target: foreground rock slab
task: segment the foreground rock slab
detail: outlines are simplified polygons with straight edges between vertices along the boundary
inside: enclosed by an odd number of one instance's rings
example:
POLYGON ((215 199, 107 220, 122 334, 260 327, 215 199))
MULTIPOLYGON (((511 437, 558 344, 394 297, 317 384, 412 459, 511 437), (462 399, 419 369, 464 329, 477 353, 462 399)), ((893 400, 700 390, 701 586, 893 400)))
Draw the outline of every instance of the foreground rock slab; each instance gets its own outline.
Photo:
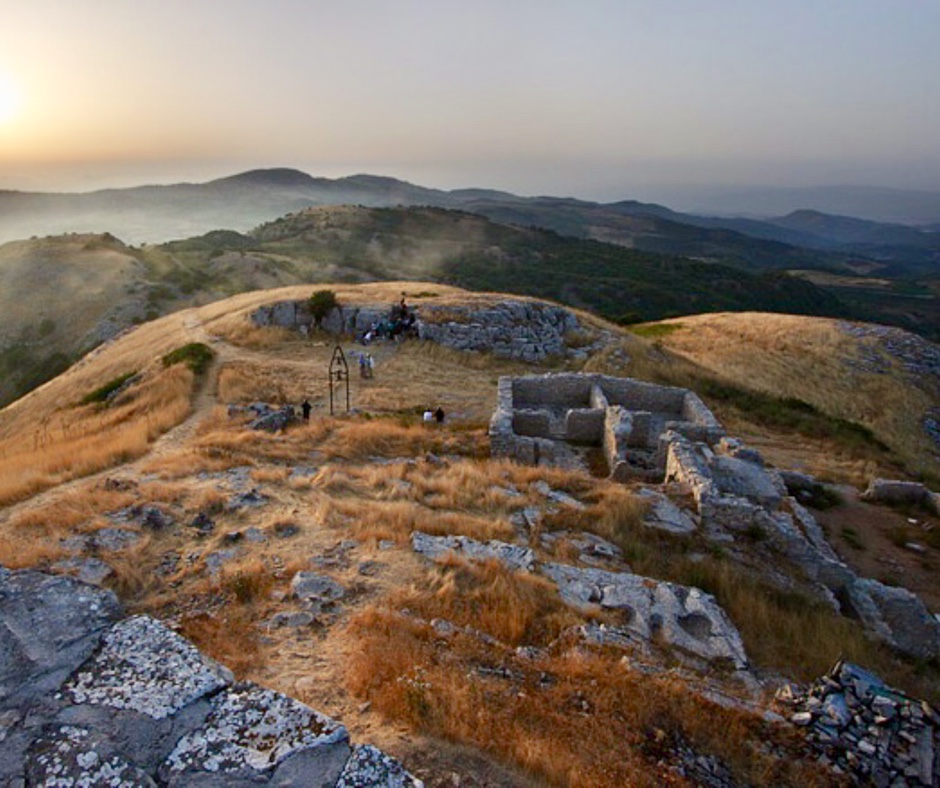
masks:
POLYGON ((397 786, 415 788, 421 785, 398 762, 374 748, 351 746, 346 727, 289 697, 250 683, 234 683, 231 671, 197 651, 194 645, 153 618, 138 616, 122 620, 120 606, 112 593, 68 577, 52 577, 36 571, 11 572, 0 566, 0 786, 253 786, 397 786))

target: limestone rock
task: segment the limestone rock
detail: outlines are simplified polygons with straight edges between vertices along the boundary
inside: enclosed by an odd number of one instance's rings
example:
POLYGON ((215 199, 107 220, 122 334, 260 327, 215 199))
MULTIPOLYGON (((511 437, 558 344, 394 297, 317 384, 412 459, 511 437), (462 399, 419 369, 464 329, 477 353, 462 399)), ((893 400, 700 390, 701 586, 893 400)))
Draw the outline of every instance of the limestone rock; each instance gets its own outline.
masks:
POLYGON ((891 505, 921 505, 933 509, 935 504, 933 493, 923 484, 916 482, 875 478, 871 481, 868 488, 860 495, 861 499, 866 501, 891 505))
POLYGON ((114 594, 64 576, 52 577, 33 571, 12 572, 0 566, 0 786, 195 786, 334 786, 345 773, 347 786, 420 786, 398 763, 372 748, 358 749, 351 761, 346 728, 290 698, 250 684, 231 686, 232 674, 155 619, 139 616, 114 624, 119 610, 114 594))
POLYGON ((495 540, 482 543, 464 536, 433 536, 417 531, 412 533, 411 541, 413 550, 433 560, 451 553, 473 560, 482 561, 493 559, 499 560, 511 569, 532 571, 535 564, 535 556, 531 549, 495 540))
POLYGON ((637 495, 650 503, 650 508, 644 520, 644 525, 678 535, 688 535, 696 531, 696 524, 689 513, 675 505, 667 496, 649 488, 645 488, 638 491, 637 495))
POLYGON ((96 558, 71 558, 56 563, 52 568, 57 571, 73 575, 82 582, 99 586, 107 579, 115 574, 113 570, 106 562, 96 558))
MULTIPOLYGON (((350 754, 347 731, 344 726, 293 699, 250 683, 240 683, 217 695, 212 701, 212 710, 203 725, 182 737, 159 770, 160 777, 172 786, 193 784, 195 775, 211 776, 215 784, 257 781, 272 773, 272 784, 290 784, 286 779, 288 773, 299 784, 311 786, 333 786, 338 779, 350 754)), ((196 779, 196 783, 209 784, 208 780, 196 779)))
POLYGON ((558 531, 541 534, 541 541, 544 546, 551 548, 557 545, 559 541, 564 540, 579 552, 578 560, 593 565, 610 562, 619 563, 623 562, 623 553, 619 547, 593 533, 583 532, 558 531))
POLYGON ((30 749, 26 772, 29 784, 47 786, 109 786, 113 788, 145 788, 157 785, 150 776, 117 754, 106 754, 101 751, 108 748, 87 729, 64 724, 47 731, 35 741, 30 749))
POLYGON ((741 638, 733 624, 712 596, 699 589, 656 580, 628 573, 615 573, 594 569, 581 569, 562 564, 549 564, 542 567, 542 572, 558 584, 560 594, 567 603, 582 608, 591 604, 628 611, 630 619, 625 627, 646 641, 656 636, 672 646, 707 660, 728 660, 738 669, 745 669, 748 663, 741 638))
POLYGON ((34 571, 9 572, 4 569, 4 576, 0 576, 0 705, 11 698, 30 698, 42 693, 48 686, 57 686, 93 652, 106 629, 120 614, 120 605, 113 593, 64 576, 53 577, 34 571))
POLYGON ((304 601, 313 600, 320 602, 333 602, 342 598, 345 594, 345 589, 329 577, 310 571, 297 572, 291 582, 291 591, 296 598, 304 601))
POLYGON ((277 432, 285 429, 296 421, 296 414, 293 406, 289 405, 274 409, 265 405, 262 409, 253 408, 258 413, 257 417, 249 423, 249 428, 255 430, 262 430, 270 432, 277 432))
POLYGON ((866 622, 872 629, 886 629, 886 639, 901 651, 916 658, 928 659, 940 655, 940 623, 929 611, 921 600, 907 589, 885 585, 873 579, 857 578, 848 588, 848 598, 856 613, 875 619, 866 622), (873 604, 874 610, 865 606, 868 599, 873 604))
POLYGON ((106 706, 117 709, 130 709, 158 720, 170 716, 197 699, 231 683, 234 678, 228 669, 201 654, 194 646, 161 623, 147 616, 135 616, 114 626, 104 639, 103 648, 66 683, 65 692, 74 703, 106 706))
POLYGON ((584 504, 566 493, 559 491, 553 490, 549 484, 543 480, 539 480, 532 485, 534 489, 551 502, 562 505, 568 506, 575 509, 582 510, 585 508, 584 504))
POLYGON ((423 788, 424 783, 406 772, 400 763, 373 746, 369 745, 356 745, 337 783, 335 788, 360 788, 364 786, 374 786, 384 788, 423 788))

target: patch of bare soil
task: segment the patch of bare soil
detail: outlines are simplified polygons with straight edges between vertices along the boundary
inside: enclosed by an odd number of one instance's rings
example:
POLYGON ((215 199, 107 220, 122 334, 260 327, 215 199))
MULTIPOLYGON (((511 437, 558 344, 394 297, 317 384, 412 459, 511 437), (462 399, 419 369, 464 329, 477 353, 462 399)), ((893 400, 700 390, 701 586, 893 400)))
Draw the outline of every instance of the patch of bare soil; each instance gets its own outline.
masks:
POLYGON ((902 585, 917 594, 934 614, 940 612, 940 550, 937 535, 940 530, 940 518, 918 509, 906 512, 879 505, 875 505, 859 500, 857 491, 850 487, 840 487, 845 503, 831 509, 813 512, 825 530, 830 542, 843 560, 861 576, 874 578, 891 585, 902 585))

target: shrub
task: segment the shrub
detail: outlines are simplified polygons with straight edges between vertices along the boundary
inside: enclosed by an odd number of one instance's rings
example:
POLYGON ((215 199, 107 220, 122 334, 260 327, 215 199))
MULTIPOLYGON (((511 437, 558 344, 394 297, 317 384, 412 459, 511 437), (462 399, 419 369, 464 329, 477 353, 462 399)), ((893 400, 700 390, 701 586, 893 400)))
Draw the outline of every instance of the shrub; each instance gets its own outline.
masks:
POLYGON ((334 291, 330 290, 320 290, 313 293, 309 299, 308 304, 314 320, 315 325, 319 326, 322 321, 332 309, 338 306, 338 302, 334 291))
POLYGON ((169 353, 163 357, 163 363, 165 367, 180 363, 185 364, 196 376, 205 372, 215 355, 214 351, 203 343, 189 343, 169 353))
POLYGON ((83 397, 80 401, 80 405, 86 405, 105 402, 110 396, 121 388, 126 383, 137 374, 137 370, 121 375, 111 380, 83 397))

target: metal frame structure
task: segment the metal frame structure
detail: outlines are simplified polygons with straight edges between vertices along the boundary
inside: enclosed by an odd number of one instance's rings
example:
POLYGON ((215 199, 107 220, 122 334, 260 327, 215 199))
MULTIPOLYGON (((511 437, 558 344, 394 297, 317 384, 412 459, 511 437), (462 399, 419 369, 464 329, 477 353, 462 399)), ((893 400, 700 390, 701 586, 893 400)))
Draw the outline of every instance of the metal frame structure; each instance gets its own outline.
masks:
POLYGON ((334 349, 330 363, 329 372, 330 414, 334 416, 334 383, 338 388, 345 382, 345 390, 346 412, 350 412, 350 382, 349 367, 344 352, 338 344, 334 349))

